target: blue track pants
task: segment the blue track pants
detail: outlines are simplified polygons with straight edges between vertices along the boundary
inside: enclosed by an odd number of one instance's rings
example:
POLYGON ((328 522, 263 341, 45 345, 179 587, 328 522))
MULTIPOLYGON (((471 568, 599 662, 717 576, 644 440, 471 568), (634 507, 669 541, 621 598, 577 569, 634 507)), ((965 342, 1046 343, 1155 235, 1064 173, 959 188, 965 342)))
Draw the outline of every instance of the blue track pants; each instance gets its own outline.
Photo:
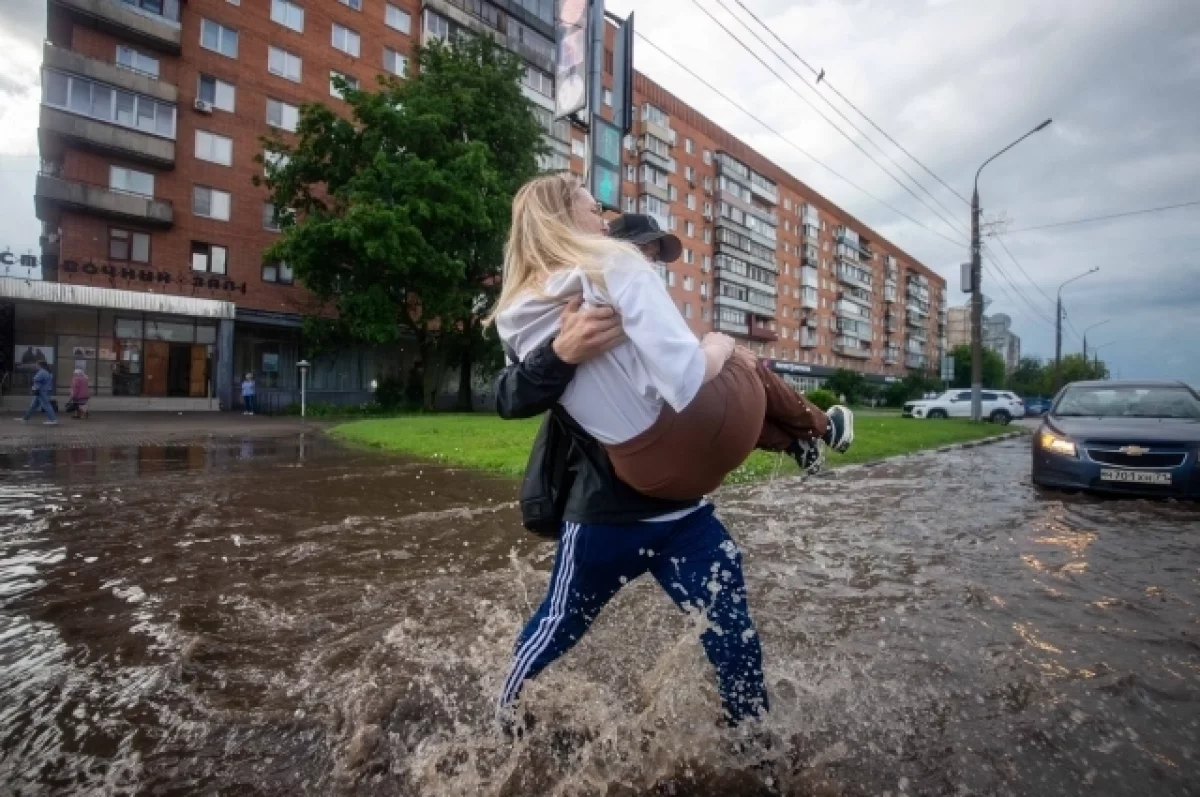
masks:
POLYGON ((767 710, 768 704, 762 669, 761 645, 748 611, 740 552, 709 505, 677 520, 609 526, 566 523, 560 539, 547 595, 518 638, 513 665, 500 694, 499 707, 503 711, 515 701, 524 682, 534 676, 577 643, 609 600, 628 582, 649 571, 681 609, 704 611, 709 626, 700 639, 716 671, 719 691, 728 719, 734 723, 767 710))

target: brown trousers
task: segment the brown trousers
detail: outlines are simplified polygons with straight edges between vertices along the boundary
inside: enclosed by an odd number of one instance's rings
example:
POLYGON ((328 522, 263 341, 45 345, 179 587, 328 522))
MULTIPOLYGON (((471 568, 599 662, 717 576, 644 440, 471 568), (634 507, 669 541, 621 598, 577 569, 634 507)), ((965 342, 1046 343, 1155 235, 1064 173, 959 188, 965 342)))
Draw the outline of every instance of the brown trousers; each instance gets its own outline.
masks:
POLYGON ((810 440, 824 436, 828 426, 827 415, 788 385, 762 363, 740 353, 730 358, 718 375, 702 387, 690 404, 679 414, 665 404, 654 426, 629 441, 605 447, 618 477, 639 492, 655 498, 685 500, 702 497, 716 489, 730 472, 739 467, 755 448, 782 452, 795 440, 810 440))

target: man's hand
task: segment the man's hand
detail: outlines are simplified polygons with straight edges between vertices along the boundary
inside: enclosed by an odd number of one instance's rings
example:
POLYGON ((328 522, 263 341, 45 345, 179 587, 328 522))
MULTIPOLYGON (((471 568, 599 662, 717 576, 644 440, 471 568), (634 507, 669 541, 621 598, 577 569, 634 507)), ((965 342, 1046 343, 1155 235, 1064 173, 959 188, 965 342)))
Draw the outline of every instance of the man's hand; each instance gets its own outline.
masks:
POLYGON ((752 368, 757 366, 758 359, 756 354, 748 348, 741 346, 737 346, 734 350, 732 357, 736 360, 740 361, 752 368))
POLYGON ((604 353, 625 339, 620 319, 612 307, 581 309, 582 299, 576 296, 562 313, 561 330, 552 345, 555 354, 566 364, 577 365, 604 353))

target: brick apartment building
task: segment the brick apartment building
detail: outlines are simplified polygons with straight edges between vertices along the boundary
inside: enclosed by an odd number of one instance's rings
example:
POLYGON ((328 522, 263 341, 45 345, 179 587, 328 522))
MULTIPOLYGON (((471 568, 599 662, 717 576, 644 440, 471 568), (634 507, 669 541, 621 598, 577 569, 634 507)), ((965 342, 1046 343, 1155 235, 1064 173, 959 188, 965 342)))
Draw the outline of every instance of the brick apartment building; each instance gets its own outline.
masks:
MULTIPOLYGON (((17 392, 29 380, 29 351, 50 356, 61 391, 75 366, 87 369, 100 406, 234 407, 239 374, 254 372, 269 403, 295 399, 302 319, 311 300, 283 263, 264 263, 262 254, 278 233, 265 188, 252 185, 264 134, 293 129, 301 103, 341 103, 329 80, 336 73, 369 87, 380 72, 404 75, 414 43, 434 37, 489 34, 527 61, 525 89, 552 147, 542 166, 583 173, 584 131, 553 118, 554 0, 49 0, 39 130, 43 168, 37 179, 34 202, 43 227, 43 283, 0 278, 0 373, 17 392)), ((695 331, 723 330, 749 343, 799 386, 811 387, 838 367, 856 368, 881 381, 936 363, 944 331, 945 283, 929 270, 641 74, 635 76, 636 130, 626 141, 625 208, 653 214, 683 239, 684 258, 659 270, 695 331)), ((314 360, 308 383, 315 399, 363 401, 380 374, 412 366, 411 346, 352 348, 314 360)))

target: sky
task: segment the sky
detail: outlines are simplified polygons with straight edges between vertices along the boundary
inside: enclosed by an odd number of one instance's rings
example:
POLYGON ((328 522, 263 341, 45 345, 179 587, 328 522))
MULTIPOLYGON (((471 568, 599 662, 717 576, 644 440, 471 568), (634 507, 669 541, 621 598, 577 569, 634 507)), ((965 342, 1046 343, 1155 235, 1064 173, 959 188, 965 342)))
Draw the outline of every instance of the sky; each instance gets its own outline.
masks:
MULTIPOLYGON (((1003 235, 987 237, 983 284, 990 311, 1010 314, 1026 355, 1054 357, 1054 299, 1062 282, 1096 266, 1101 270, 1064 288, 1064 353, 1081 351, 1080 332, 1097 323, 1087 337, 1118 378, 1200 378, 1200 205, 1128 218, 1023 233, 1022 228, 1200 199, 1200 2, 1185 0, 740 0, 807 63, 826 72, 826 82, 812 88, 813 75, 745 13, 736 0, 608 0, 608 10, 621 16, 634 11, 637 30, 783 135, 765 129, 639 40, 634 48, 637 68, 947 278, 949 304, 962 304, 958 265, 968 259, 969 206, 896 148, 829 90, 831 85, 960 195, 969 199, 975 171, 984 160, 1049 117, 1054 122, 987 166, 978 184, 985 221, 1003 235), (773 74, 701 12, 698 3, 715 15, 779 74, 773 74), (740 26, 747 21, 785 61, 740 26), (863 133, 856 132, 836 111, 845 114, 863 133)), ((37 252, 39 229, 33 210, 40 45, 45 29, 45 0, 4 0, 0 9, 0 251, 37 252)))

